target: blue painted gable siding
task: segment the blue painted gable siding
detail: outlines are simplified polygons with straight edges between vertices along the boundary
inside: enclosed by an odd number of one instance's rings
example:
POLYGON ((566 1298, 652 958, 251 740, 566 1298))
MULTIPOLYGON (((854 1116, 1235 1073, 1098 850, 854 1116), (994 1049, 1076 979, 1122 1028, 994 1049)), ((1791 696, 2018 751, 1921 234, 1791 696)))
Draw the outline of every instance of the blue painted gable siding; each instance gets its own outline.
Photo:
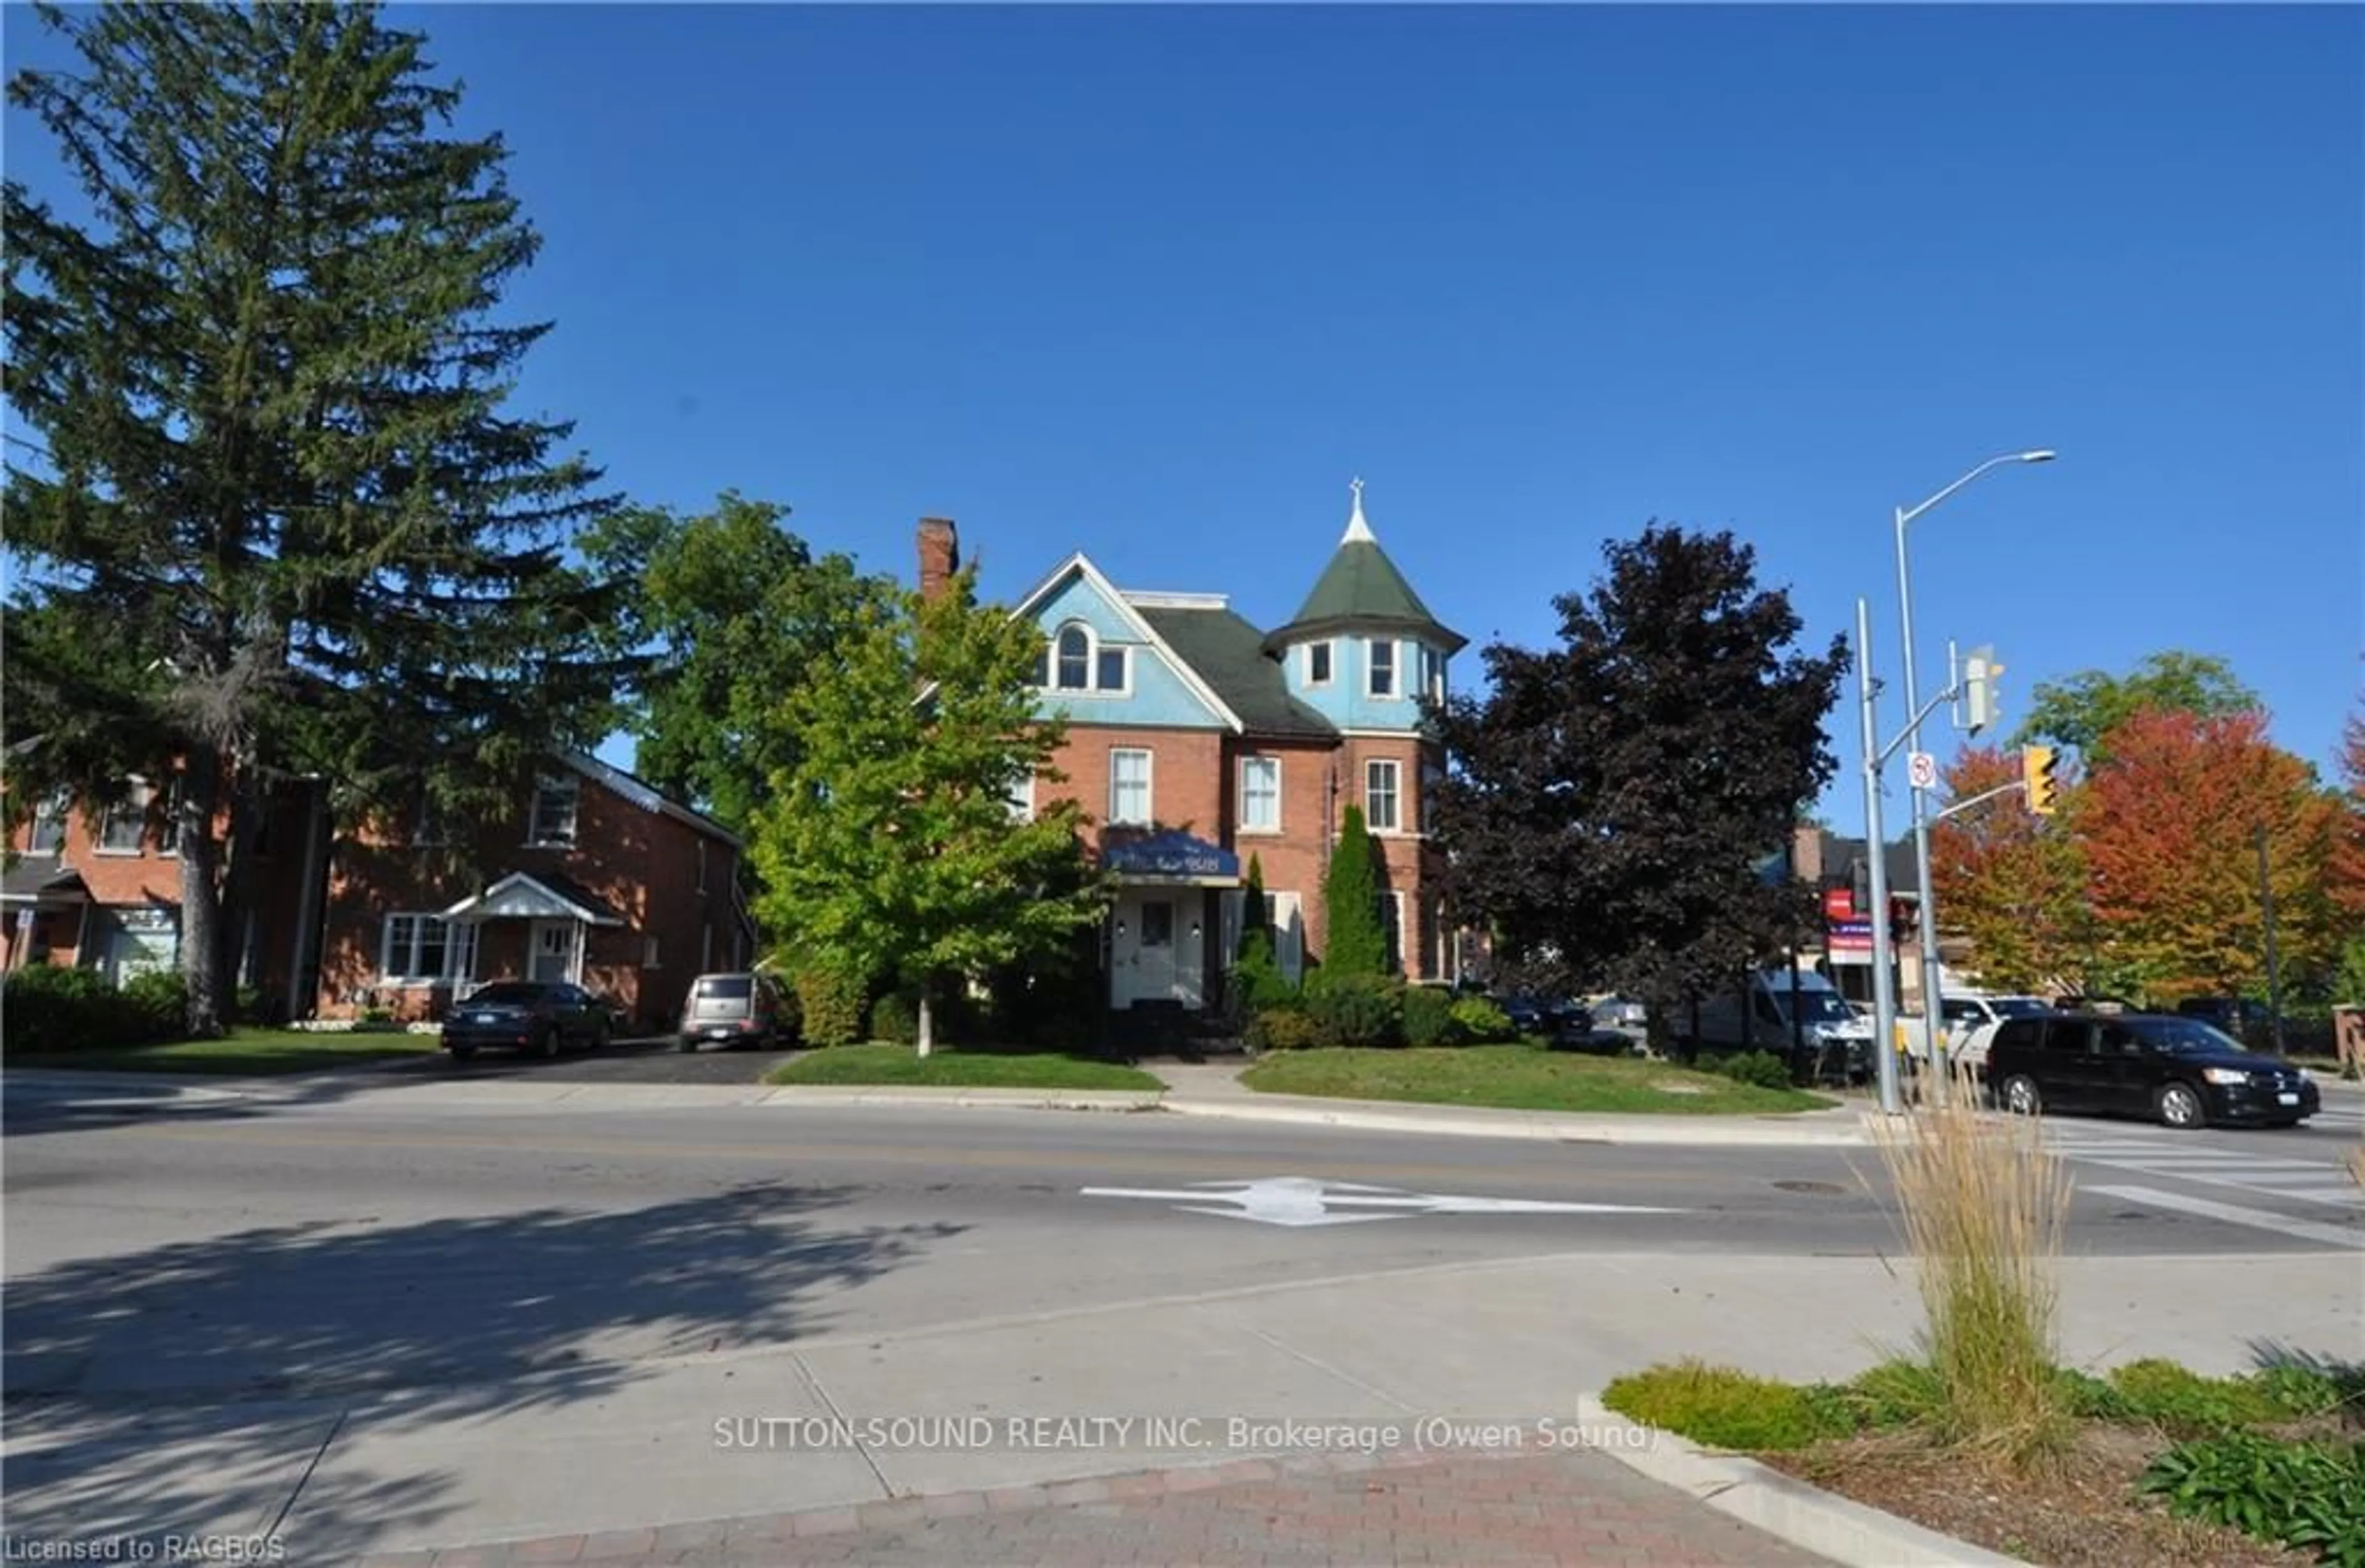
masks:
MULTIPOLYGON (((1325 686, 1307 685, 1306 644, 1290 645, 1283 665, 1290 690, 1341 729, 1414 732, 1420 723, 1419 689, 1421 644, 1410 637, 1397 637, 1396 642, 1396 697, 1377 699, 1368 696, 1369 634, 1355 633, 1332 635, 1332 679, 1325 686)), ((1447 663, 1448 691, 1452 689, 1451 662, 1447 663)), ((1429 656, 1441 659, 1443 655, 1431 648, 1429 656)))
POLYGON ((1086 692, 1044 691, 1038 698, 1037 713, 1047 718, 1063 711, 1070 723, 1202 729, 1227 727, 1225 719, 1192 690, 1157 646, 1141 640, 1119 608, 1110 603, 1079 570, 1057 588, 1037 609, 1035 618, 1047 644, 1063 624, 1079 621, 1092 630, 1104 646, 1131 648, 1131 692, 1122 697, 1086 692))

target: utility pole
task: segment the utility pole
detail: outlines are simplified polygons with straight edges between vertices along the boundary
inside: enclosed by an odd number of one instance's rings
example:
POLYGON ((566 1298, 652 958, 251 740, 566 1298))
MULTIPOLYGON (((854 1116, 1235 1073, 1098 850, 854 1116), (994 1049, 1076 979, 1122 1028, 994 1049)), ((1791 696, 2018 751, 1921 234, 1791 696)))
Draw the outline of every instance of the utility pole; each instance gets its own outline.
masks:
POLYGON ((2285 1042, 2280 996, 2279 954, 2276 935, 2275 914, 2270 870, 2269 835, 2262 823, 2255 832, 2262 906, 2265 955, 2269 979, 2271 1038, 2275 1054, 2280 1057, 2285 1054, 2285 1042))
POLYGON ((1868 601, 1858 598, 1855 659, 1859 680, 1868 869, 1870 886, 1875 1007, 1875 1062, 1880 1108, 1884 1114, 1899 1114, 1902 1109, 1894 1035, 1896 1016, 1891 978, 1891 948, 1879 775, 1883 753, 1878 743, 1871 660, 1868 601))

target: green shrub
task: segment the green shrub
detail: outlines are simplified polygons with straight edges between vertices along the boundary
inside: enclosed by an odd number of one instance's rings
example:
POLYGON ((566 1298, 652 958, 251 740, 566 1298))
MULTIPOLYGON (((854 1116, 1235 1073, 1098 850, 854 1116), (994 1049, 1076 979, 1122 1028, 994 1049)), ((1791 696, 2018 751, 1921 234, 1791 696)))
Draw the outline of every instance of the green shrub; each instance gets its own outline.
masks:
POLYGON ((869 1039, 906 1046, 916 1045, 918 1038, 918 1008, 916 993, 898 987, 882 994, 872 1003, 868 1015, 868 1027, 869 1039))
POLYGON ((1274 953, 1271 933, 1261 927, 1251 930, 1244 938, 1241 954, 1234 969, 1231 980, 1232 993, 1239 1003, 1250 1014, 1272 1008, 1292 1005, 1298 1000, 1298 990, 1282 970, 1274 953))
POLYGON ((1829 1392, 1816 1393, 1797 1385, 1753 1376, 1735 1370, 1687 1360, 1614 1380, 1603 1393, 1603 1404, 1638 1422, 1675 1432, 1706 1447, 1743 1451, 1799 1449, 1825 1439, 1846 1436, 1852 1429, 1839 1403, 1829 1392))
POLYGON ((1406 1045, 1418 1047, 1456 1045, 1463 1039, 1454 1022, 1452 999, 1444 991, 1431 987, 1412 987, 1404 991, 1402 1004, 1402 1033, 1406 1045))
POLYGON ((860 1043, 864 1036, 866 982, 847 968, 826 959, 816 959, 797 971, 794 980, 805 1043, 819 1047, 860 1043))
POLYGON ((1844 1386, 1846 1407, 1858 1426, 1880 1429, 1929 1425, 1945 1409, 1945 1389, 1934 1372, 1927 1365, 1908 1361, 1891 1361, 1869 1369, 1844 1386))
POLYGON ((1792 1087, 1792 1075, 1789 1068, 1781 1058, 1762 1050, 1752 1050, 1721 1058, 1709 1064, 1714 1071, 1739 1083, 1766 1089, 1787 1089, 1792 1087))
POLYGON ((1317 974, 1305 990, 1305 1010, 1317 1027, 1323 1045, 1361 1048, 1395 1046, 1402 1041, 1403 1005, 1401 986, 1382 976, 1367 974, 1335 975, 1326 972, 1317 974))
POLYGON ((782 984, 777 988, 778 998, 777 1016, 781 1037, 789 1041, 801 1043, 802 1030, 802 998, 792 985, 782 984))
POLYGON ((2262 1398, 2281 1416, 2302 1418, 2341 1413, 2351 1424, 2365 1424, 2365 1364, 2315 1363, 2272 1365, 2253 1379, 2262 1398))
POLYGON ((2314 1551, 2320 1562, 2365 1568, 2365 1442, 2282 1442, 2256 1433, 2228 1432, 2180 1443, 2154 1460, 2138 1482, 2139 1491, 2163 1498, 2172 1513, 2238 1529, 2257 1539, 2314 1551))
POLYGON ((121 995, 127 1013, 126 1024, 143 1040, 165 1039, 178 1036, 185 1026, 187 1008, 187 988, 185 976, 177 970, 150 970, 132 976, 122 987, 121 995))
POLYGON ((1517 1037, 1517 1029, 1507 1014, 1491 1000, 1477 996, 1467 996, 1452 1002, 1451 1012, 1457 1032, 1465 1042, 1475 1044, 1506 1043, 1517 1037))
POLYGON ((2057 1369, 2056 1384, 2065 1407, 2072 1416, 2083 1419, 2123 1421, 2136 1417, 2135 1407, 2125 1395, 2106 1380, 2075 1369, 2057 1369))
POLYGON ((2230 1431, 2278 1418, 2282 1413, 2260 1385, 2247 1379, 2206 1377, 2168 1360, 2153 1358, 2127 1363, 2111 1372, 2109 1382, 2126 1401, 2133 1417, 2153 1422, 2172 1438, 2195 1438, 2230 1431))
POLYGON ((1253 1015, 1245 1041, 1251 1048, 1262 1051, 1275 1051, 1315 1048, 1325 1043, 1321 1028, 1302 1008, 1281 1007, 1267 1010, 1253 1015))
POLYGON ((0 1026, 7 1051, 25 1053, 51 1052, 120 1043, 110 1037, 117 1026, 112 1015, 118 1012, 116 996, 95 970, 75 967, 33 964, 9 973, 0 992, 0 1026))

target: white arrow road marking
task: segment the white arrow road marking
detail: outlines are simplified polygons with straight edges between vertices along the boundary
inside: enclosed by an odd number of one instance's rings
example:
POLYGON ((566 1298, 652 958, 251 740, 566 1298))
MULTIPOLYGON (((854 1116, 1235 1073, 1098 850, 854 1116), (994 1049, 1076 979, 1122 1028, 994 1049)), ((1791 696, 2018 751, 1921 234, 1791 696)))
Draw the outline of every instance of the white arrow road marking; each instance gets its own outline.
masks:
POLYGON ((1356 1183, 1328 1182, 1299 1177, 1277 1177, 1256 1180, 1194 1183, 1186 1189, 1082 1188, 1080 1195, 1161 1201, 1178 1204, 1183 1212, 1294 1227, 1351 1224, 1430 1214, 1664 1214, 1686 1212, 1668 1208, 1422 1193, 1356 1183), (1364 1210, 1383 1212, 1343 1213, 1339 1210, 1364 1210))

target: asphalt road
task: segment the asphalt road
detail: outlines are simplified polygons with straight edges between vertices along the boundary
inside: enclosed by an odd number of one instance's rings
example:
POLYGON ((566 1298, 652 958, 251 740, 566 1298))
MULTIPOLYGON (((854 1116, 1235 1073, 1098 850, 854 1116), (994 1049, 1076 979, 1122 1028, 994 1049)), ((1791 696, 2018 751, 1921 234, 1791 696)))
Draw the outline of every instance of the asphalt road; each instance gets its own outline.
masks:
MULTIPOLYGON (((1913 1300, 1873 1151, 1543 1143, 1234 1123, 1159 1114, 647 1104, 663 1090, 618 1088, 531 1110, 494 1098, 397 1111, 399 1078, 347 1073, 284 1103, 143 1100, 140 1089, 7 1086, 5 1171, 7 1434, 0 1452, 16 1530, 282 1526, 308 1551, 432 1544, 653 1523, 1106 1472, 1139 1455, 911 1452, 817 1456, 780 1469, 719 1462, 709 1431, 719 1413, 1242 1411, 1311 1417, 1395 1411, 1516 1412, 1669 1355, 1704 1354, 1790 1375, 1842 1375, 1911 1331, 1913 1300)), ((2055 1137, 2100 1137, 2079 1159, 2067 1302, 2078 1355, 2239 1357, 2249 1336, 2283 1334, 2322 1350, 2355 1322, 2364 1216, 2324 1193, 2354 1131, 2180 1135, 2128 1124, 2062 1124, 2055 1137)))

